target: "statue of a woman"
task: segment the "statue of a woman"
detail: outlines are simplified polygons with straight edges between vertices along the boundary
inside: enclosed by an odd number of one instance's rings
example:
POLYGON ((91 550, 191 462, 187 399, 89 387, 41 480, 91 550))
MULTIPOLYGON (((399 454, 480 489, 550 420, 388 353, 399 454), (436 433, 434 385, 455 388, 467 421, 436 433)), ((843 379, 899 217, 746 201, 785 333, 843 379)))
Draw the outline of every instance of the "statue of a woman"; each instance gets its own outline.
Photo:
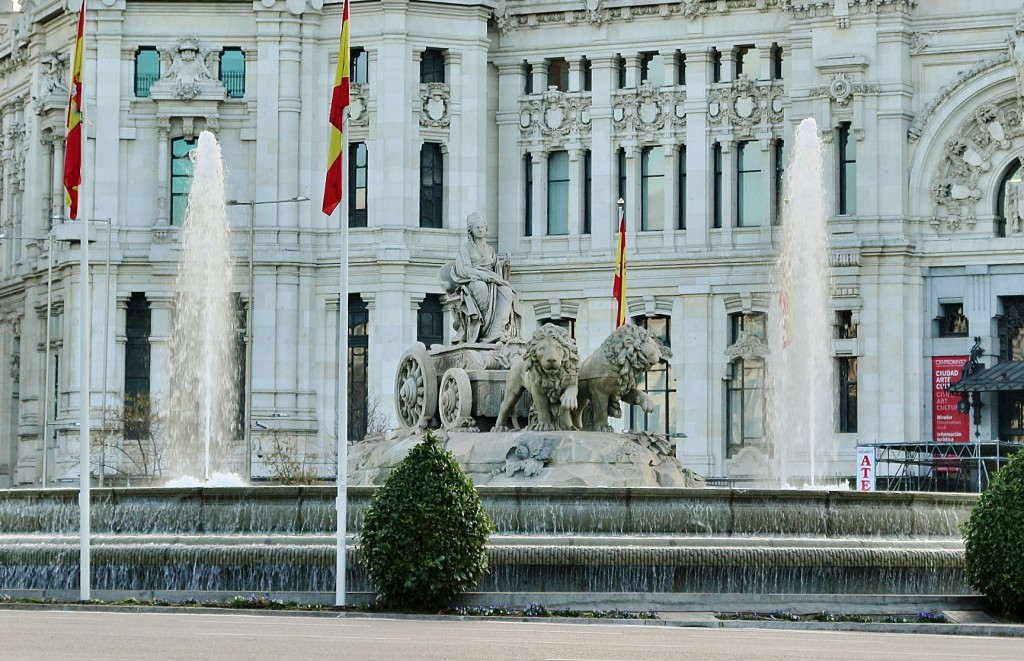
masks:
POLYGON ((488 228, 486 223, 476 212, 467 218, 467 240, 461 245, 452 270, 452 277, 465 291, 462 302, 468 323, 463 341, 490 343, 521 339, 521 316, 518 296, 507 280, 510 263, 509 257, 499 258, 486 241, 488 228))

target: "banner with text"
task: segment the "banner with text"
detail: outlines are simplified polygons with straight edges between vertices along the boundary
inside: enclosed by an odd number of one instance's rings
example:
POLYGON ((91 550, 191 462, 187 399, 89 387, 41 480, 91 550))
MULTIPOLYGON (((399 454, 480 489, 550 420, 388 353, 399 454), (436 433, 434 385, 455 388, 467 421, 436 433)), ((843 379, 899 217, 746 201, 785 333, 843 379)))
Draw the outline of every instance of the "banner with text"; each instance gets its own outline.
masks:
POLYGON ((948 387, 959 380, 968 356, 936 356, 932 358, 933 392, 933 440, 940 443, 947 442, 966 442, 970 440, 969 413, 960 413, 957 406, 961 399, 960 394, 948 392, 948 387))
POLYGON ((862 446, 857 448, 857 478, 856 491, 875 491, 876 487, 876 467, 875 448, 862 446))

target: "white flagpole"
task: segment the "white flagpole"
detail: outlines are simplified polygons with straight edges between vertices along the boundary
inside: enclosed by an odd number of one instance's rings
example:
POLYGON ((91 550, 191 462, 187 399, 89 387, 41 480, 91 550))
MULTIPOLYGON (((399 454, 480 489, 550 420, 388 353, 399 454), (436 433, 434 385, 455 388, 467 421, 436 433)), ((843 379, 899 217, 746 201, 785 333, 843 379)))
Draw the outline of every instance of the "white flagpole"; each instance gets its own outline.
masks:
POLYGON ((349 138, 347 122, 348 110, 346 106, 342 115, 343 140, 341 157, 342 195, 339 214, 341 225, 339 304, 338 392, 337 443, 337 501, 336 606, 346 606, 347 534, 347 463, 348 427, 348 293, 349 289, 348 276, 349 219, 347 194, 352 192, 345 190, 348 176, 349 138))
MULTIPOLYGON (((80 520, 80 601, 90 600, 91 568, 90 545, 90 439, 91 304, 89 274, 89 232, 86 178, 85 174, 87 159, 87 126, 85 81, 85 38, 83 29, 81 117, 81 172, 79 198, 79 221, 81 226, 80 291, 81 318, 79 323, 80 435, 80 489, 79 498, 80 520)), ((80 12, 86 9, 84 1, 80 12)))

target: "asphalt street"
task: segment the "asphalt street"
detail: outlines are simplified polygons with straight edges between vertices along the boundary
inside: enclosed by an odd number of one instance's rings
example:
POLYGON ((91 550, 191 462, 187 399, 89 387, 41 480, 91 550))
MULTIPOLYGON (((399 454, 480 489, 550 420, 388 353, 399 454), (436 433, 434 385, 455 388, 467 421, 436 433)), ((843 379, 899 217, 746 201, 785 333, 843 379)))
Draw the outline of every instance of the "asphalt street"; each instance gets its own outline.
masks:
POLYGON ((566 624, 555 621, 462 621, 454 619, 395 619, 383 617, 318 617, 265 614, 165 612, 157 613, 78 612, 55 610, 0 610, 0 657, 6 661, 34 660, 147 659, 245 660, 260 659, 458 660, 647 661, 666 659, 855 659, 876 658, 906 660, 983 659, 1024 659, 1024 639, 941 635, 766 630, 762 629, 712 629, 609 623, 566 624))

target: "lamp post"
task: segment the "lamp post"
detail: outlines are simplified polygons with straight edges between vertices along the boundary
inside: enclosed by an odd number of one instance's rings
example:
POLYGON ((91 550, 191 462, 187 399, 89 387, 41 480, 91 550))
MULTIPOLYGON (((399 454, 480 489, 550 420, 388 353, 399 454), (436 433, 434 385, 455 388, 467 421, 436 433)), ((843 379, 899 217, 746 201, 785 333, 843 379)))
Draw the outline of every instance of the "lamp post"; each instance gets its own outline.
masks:
POLYGON ((247 225, 248 241, 248 302, 246 308, 245 355, 244 411, 243 416, 243 435, 246 448, 246 481, 252 481, 252 451, 251 432, 252 408, 253 322, 254 292, 254 210, 257 205, 273 205, 308 201, 309 197, 297 196, 292 198, 260 201, 231 199, 225 200, 225 206, 243 206, 248 208, 248 221, 247 225))

